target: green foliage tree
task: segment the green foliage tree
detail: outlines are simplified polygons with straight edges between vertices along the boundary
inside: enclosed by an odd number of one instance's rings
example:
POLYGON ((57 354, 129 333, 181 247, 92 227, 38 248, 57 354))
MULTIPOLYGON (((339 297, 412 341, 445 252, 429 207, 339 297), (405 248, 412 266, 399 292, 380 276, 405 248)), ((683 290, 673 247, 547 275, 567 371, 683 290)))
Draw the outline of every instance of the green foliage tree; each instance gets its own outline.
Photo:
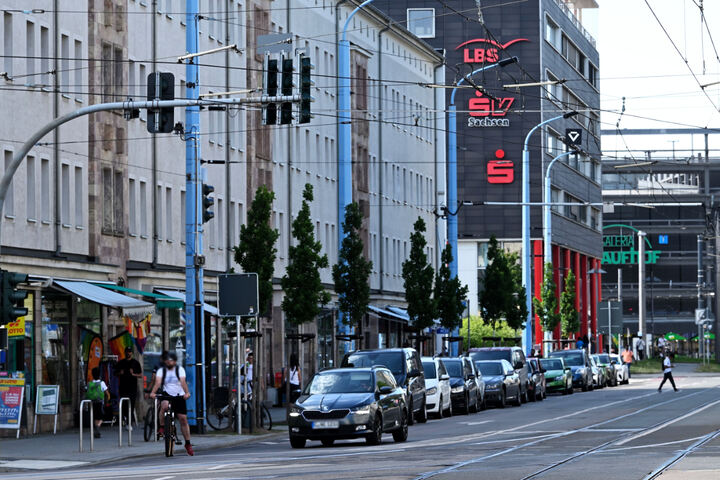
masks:
POLYGON ((269 312, 273 290, 272 281, 277 250, 275 246, 279 233, 276 229, 272 228, 270 224, 272 205, 276 195, 263 184, 257 190, 250 208, 247 213, 247 223, 241 226, 239 245, 233 249, 235 262, 239 264, 244 272, 258 273, 259 304, 259 313, 265 315, 269 312))
POLYGON ((565 288, 561 294, 560 303, 560 312, 562 332, 565 337, 569 337, 574 333, 579 331, 580 327, 580 322, 578 312, 575 307, 576 285, 576 280, 573 272, 570 269, 565 279, 565 288))
POLYGON ((499 244, 494 234, 490 239, 487 256, 488 262, 483 283, 483 288, 479 296, 479 303, 480 311, 484 321, 495 328, 500 320, 505 318, 513 302, 512 293, 513 284, 511 271, 505 254, 499 244))
POLYGON ((519 260, 519 255, 516 253, 510 253, 505 256, 510 267, 512 283, 512 297, 510 300, 510 307, 507 312, 506 319, 507 325, 514 329, 524 329, 528 314, 526 299, 526 290, 522 283, 522 269, 519 260))
POLYGON ((282 304, 283 309, 289 322, 297 325, 314 321, 323 306, 330 301, 330 294, 324 289, 320 275, 320 270, 329 266, 327 255, 321 255, 322 244, 315 239, 314 233, 315 229, 311 217, 310 204, 313 200, 313 188, 311 184, 306 184, 304 189, 302 207, 292 225, 292 233, 297 243, 289 248, 289 264, 285 274, 281 280, 281 284, 285 294, 282 304))
POLYGON ((413 320, 413 325, 420 330, 433 326, 436 310, 436 305, 432 295, 434 272, 432 266, 428 262, 425 250, 427 245, 425 237, 426 225, 423 219, 419 217, 414 224, 414 230, 410 237, 410 254, 408 258, 402 265, 402 277, 404 281, 405 297, 408 305, 407 309, 409 317, 413 320))
POLYGON ((345 235, 340 248, 338 262, 333 268, 332 274, 336 292, 339 296, 339 309, 343 314, 343 320, 346 324, 359 325, 363 317, 366 313, 370 297, 369 278, 373 263, 366 259, 363 254, 364 246, 359 231, 362 225, 362 213, 358 204, 354 202, 346 206, 343 227, 345 235))
POLYGON ((551 262, 545 264, 544 278, 542 286, 540 299, 534 298, 533 301, 536 312, 539 318, 544 331, 547 332, 552 332, 560 321, 560 316, 557 312, 557 307, 556 286, 553 277, 553 267, 551 262))
POLYGON ((443 250, 441 257, 441 265, 438 271, 435 279, 434 296, 436 303, 437 314, 442 326, 451 330, 460 326, 462 322, 462 314, 464 310, 463 301, 467 301, 468 287, 461 284, 459 277, 452 278, 449 265, 453 260, 452 246, 448 243, 443 250))

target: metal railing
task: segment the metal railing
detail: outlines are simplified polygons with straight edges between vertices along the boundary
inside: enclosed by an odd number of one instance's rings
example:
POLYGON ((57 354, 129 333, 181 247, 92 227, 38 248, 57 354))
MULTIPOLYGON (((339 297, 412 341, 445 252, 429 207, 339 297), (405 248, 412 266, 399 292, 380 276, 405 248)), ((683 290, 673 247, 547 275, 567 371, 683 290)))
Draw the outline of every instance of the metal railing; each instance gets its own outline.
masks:
POLYGON ((123 419, 123 404, 127 402, 128 408, 128 421, 127 425, 128 433, 128 446, 132 446, 132 411, 132 404, 129 397, 122 397, 119 401, 119 428, 118 447, 122 447, 122 441, 123 419))
POLYGON ((79 437, 79 451, 83 453, 83 412, 85 405, 89 405, 90 417, 90 451, 92 452, 94 449, 94 414, 93 409, 92 400, 85 399, 81 401, 79 409, 80 413, 80 417, 79 422, 80 422, 79 437))

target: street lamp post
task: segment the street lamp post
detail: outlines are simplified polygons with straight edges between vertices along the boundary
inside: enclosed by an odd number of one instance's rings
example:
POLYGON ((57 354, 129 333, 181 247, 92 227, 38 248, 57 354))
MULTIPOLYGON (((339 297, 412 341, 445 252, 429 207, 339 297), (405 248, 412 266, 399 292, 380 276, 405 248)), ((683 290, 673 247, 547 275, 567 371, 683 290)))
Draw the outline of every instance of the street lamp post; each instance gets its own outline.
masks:
MULTIPOLYGON (((477 69, 458 80, 450 95, 450 104, 448 108, 448 148, 447 171, 447 188, 448 194, 447 198, 448 212, 447 223, 448 241, 451 248, 453 259, 449 266, 452 279, 458 276, 458 252, 457 248, 458 234, 458 221, 457 214, 459 209, 457 190, 457 126, 455 96, 460 86, 478 73, 497 67, 504 67, 518 61, 517 57, 512 57, 477 69)), ((450 346, 451 354, 455 357, 458 353, 458 345, 454 343, 450 346)), ((453 331, 453 336, 458 336, 458 330, 453 331)))
POLYGON ((545 173, 544 190, 544 243, 544 263, 552 263, 552 248, 551 244, 552 236, 551 225, 552 221, 551 212, 551 182, 550 177, 551 169, 557 160, 576 152, 570 151, 557 155, 549 164, 545 173))
POLYGON ((526 321, 526 327, 523 334, 522 341, 522 347, 527 355, 532 345, 532 290, 531 275, 532 269, 530 247, 530 191, 529 178, 530 156, 528 146, 531 135, 537 130, 543 126, 554 121, 565 118, 569 118, 579 113, 574 111, 553 117, 540 123, 531 129, 527 135, 523 144, 522 163, 522 245, 522 283, 525 288, 526 294, 526 307, 528 314, 526 321))

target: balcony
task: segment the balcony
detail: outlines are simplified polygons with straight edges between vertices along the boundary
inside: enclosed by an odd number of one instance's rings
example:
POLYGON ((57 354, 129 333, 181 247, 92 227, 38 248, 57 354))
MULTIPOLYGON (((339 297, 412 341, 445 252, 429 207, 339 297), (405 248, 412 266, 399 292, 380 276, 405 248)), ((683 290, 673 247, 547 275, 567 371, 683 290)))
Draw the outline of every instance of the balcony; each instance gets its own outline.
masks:
POLYGON ((567 4, 573 4, 575 10, 581 10, 585 8, 598 8, 598 5, 595 0, 553 0, 572 22, 575 26, 591 44, 594 47, 596 47, 596 41, 584 27, 574 12, 567 4))

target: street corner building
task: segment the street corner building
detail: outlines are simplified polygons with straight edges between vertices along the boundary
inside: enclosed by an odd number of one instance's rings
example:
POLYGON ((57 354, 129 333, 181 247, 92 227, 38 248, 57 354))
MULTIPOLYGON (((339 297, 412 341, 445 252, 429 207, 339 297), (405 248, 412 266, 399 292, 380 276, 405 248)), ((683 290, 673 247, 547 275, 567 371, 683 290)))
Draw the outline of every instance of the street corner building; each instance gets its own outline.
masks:
MULTIPOLYGON (((18 10, 17 2, 0 0, 0 110, 12 113, 12 120, 0 124, 0 146, 5 167, 27 139, 46 123, 88 105, 148 98, 148 75, 155 72, 173 73, 175 99, 186 99, 192 87, 204 95, 226 92, 262 92, 265 56, 257 36, 282 32, 290 36, 289 52, 302 51, 315 64, 311 123, 265 126, 261 107, 201 108, 198 148, 204 183, 214 187, 214 218, 202 225, 204 273, 202 319, 204 357, 194 360, 205 367, 206 393, 229 382, 238 363, 217 308, 217 274, 240 269, 233 259, 240 231, 258 186, 265 185, 275 193, 270 223, 279 231, 273 285, 272 310, 256 327, 262 335, 255 343, 258 379, 267 386, 268 401, 275 401, 273 385, 287 363, 292 348, 286 343, 280 279, 284 274, 292 241, 290 225, 300 209, 304 184, 312 184, 316 198, 311 207, 316 237, 333 266, 338 252, 338 48, 336 34, 359 2, 318 2, 307 0, 201 2, 198 51, 237 47, 203 56, 197 79, 188 80, 178 57, 184 55, 188 21, 185 2, 125 0, 38 0, 31 11, 18 10)), ((2 368, 25 378, 31 425, 37 384, 59 385, 61 428, 74 425, 91 369, 97 365, 112 390, 113 366, 131 346, 143 366, 142 386, 147 387, 162 350, 173 350, 187 367, 188 345, 186 326, 186 143, 182 134, 148 134, 148 112, 142 109, 136 119, 132 112, 110 111, 77 118, 53 130, 32 147, 12 179, 2 214, 2 269, 29 274, 22 327, 13 328, 8 350, 1 356, 2 368)), ((445 92, 426 85, 442 84, 446 77, 443 54, 377 8, 365 8, 349 24, 352 103, 352 198, 363 211, 362 235, 366 257, 373 262, 371 307, 362 326, 366 347, 400 347, 414 331, 405 310, 401 265, 409 253, 409 237, 417 217, 425 219, 429 259, 437 269, 447 226, 435 209, 445 203, 445 92)), ((333 364, 337 315, 336 296, 318 320, 300 331, 318 335, 311 348, 301 348, 301 364, 323 367, 333 364)), ((326 288, 332 292, 331 268, 321 271, 326 288)), ((185 123, 184 108, 175 108, 174 123, 185 123)), ((198 399, 198 385, 190 385, 198 399)), ((112 392, 116 410, 118 391, 112 392)))
MULTIPOLYGON (((575 305, 581 317, 581 330, 576 335, 597 341, 597 303, 600 299, 600 270, 602 254, 602 205, 599 124, 599 57, 595 40, 583 26, 581 15, 599 7, 595 1, 538 0, 527 2, 456 0, 441 2, 429 0, 378 0, 379 7, 446 55, 445 85, 460 85, 456 90, 446 89, 446 103, 457 110, 456 125, 446 127, 457 129, 457 205, 448 205, 451 210, 458 209, 458 275, 469 288, 470 314, 478 314, 478 291, 482 288, 489 238, 494 234, 506 250, 521 251, 522 226, 523 144, 527 135, 537 125, 567 112, 578 111, 574 117, 550 121, 529 138, 530 245, 529 259, 532 263, 532 294, 538 298, 543 276, 543 195, 545 174, 552 159, 570 150, 566 143, 576 143, 581 152, 565 156, 552 167, 550 178, 551 190, 552 260, 558 297, 562 291, 564 278, 571 269, 577 278, 575 305), (568 132, 579 132, 579 141, 568 140, 568 132), (501 61, 517 57, 517 62, 506 65, 501 61), (501 68, 485 68, 499 63, 501 68)), ((535 318, 532 345, 541 345, 543 337, 542 328, 535 318)), ((555 331, 554 338, 559 340, 561 332, 555 331)))

